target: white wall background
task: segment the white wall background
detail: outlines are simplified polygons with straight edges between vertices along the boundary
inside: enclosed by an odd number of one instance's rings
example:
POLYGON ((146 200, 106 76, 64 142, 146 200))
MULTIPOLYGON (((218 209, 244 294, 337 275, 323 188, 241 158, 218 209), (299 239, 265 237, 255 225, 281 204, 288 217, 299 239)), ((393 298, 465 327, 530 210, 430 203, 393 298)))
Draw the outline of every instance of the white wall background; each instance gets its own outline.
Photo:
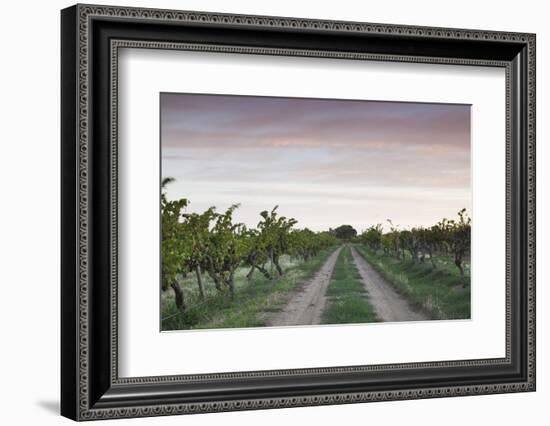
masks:
MULTIPOLYGON (((59 392, 59 56, 59 10, 73 3, 54 0, 46 2, 31 1, 3 3, 1 32, 0 101, 0 184, 1 191, 0 224, 0 394, 2 423, 7 425, 30 424, 69 424, 68 420, 58 416, 59 392)), ((122 4, 136 6, 390 23, 531 32, 537 33, 538 99, 538 204, 538 389, 536 393, 348 405, 149 419, 118 420, 119 424, 169 424, 206 425, 223 424, 240 426, 312 423, 323 425, 354 423, 424 425, 469 425, 483 421, 513 426, 529 420, 532 424, 546 424, 550 397, 549 337, 550 327, 550 293, 546 287, 550 272, 548 264, 550 238, 548 225, 550 182, 550 149, 546 143, 550 127, 544 119, 550 115, 548 80, 550 73, 550 34, 544 2, 533 0, 518 2, 505 0, 484 2, 468 0, 452 3, 428 0, 380 2, 342 0, 330 2, 285 0, 257 2, 249 0, 209 0, 113 1, 103 0, 103 4, 122 4)))

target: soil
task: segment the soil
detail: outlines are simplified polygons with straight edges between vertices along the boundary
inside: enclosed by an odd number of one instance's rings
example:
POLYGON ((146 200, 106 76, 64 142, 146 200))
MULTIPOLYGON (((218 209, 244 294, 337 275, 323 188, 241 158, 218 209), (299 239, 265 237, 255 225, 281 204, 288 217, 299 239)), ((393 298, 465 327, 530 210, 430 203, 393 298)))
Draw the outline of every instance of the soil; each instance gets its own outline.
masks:
MULTIPOLYGON (((321 316, 326 304, 326 291, 330 283, 334 268, 342 247, 338 247, 328 258, 316 274, 296 291, 282 310, 274 314, 266 326, 282 326, 313 325, 321 323, 321 316)), ((383 322, 416 321, 424 321, 430 319, 426 314, 415 308, 362 257, 353 246, 350 246, 353 260, 362 280, 368 295, 368 300, 373 307, 378 321, 383 322)))
POLYGON ((341 246, 331 254, 317 273, 298 290, 291 298, 285 307, 271 318, 267 325, 273 326, 312 325, 321 323, 321 316, 326 303, 326 291, 330 282, 336 262, 342 248, 341 246))
POLYGON ((368 299, 375 311, 378 321, 383 322, 416 321, 423 321, 431 319, 427 315, 412 307, 405 297, 400 294, 358 253, 354 247, 351 247, 352 256, 357 269, 361 277, 368 294, 368 299))

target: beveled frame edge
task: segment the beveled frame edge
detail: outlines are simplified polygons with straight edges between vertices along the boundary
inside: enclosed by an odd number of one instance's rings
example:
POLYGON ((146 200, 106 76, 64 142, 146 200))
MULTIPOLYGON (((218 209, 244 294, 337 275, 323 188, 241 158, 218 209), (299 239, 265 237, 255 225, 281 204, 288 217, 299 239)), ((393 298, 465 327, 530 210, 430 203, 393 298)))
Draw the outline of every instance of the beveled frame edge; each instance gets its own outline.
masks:
MULTIPOLYGON (((68 391, 62 392, 62 413, 71 418, 81 420, 118 417, 124 417, 300 406, 370 401, 423 398, 535 390, 535 384, 535 201, 535 36, 531 34, 507 33, 491 31, 466 30, 300 19, 112 7, 78 5, 64 11, 62 27, 62 48, 65 52, 74 51, 74 63, 66 64, 62 58, 63 99, 62 116, 63 140, 62 144, 63 180, 74 179, 74 184, 62 184, 62 255, 64 263, 62 270, 62 315, 65 339, 62 343, 62 383, 68 391), (476 386, 458 386, 376 392, 346 393, 292 397, 220 401, 197 404, 168 404, 127 408, 90 408, 88 381, 89 336, 88 331, 88 243, 89 205, 88 182, 89 178, 87 121, 89 93, 88 78, 88 56, 89 52, 88 25, 91 17, 112 17, 162 21, 219 23, 225 25, 253 26, 271 28, 300 28, 306 30, 392 34, 409 34, 415 37, 507 41, 524 44, 527 49, 527 72, 526 80, 528 101, 522 122, 526 126, 527 142, 526 146, 528 179, 525 183, 527 211, 525 219, 528 231, 528 240, 526 245, 528 321, 526 325, 527 337, 527 380, 523 382, 476 386), (76 101, 79 110, 70 112, 70 103, 73 108, 76 101), (71 292, 70 287, 75 285, 75 279, 79 286, 71 292), (68 263, 74 262, 76 254, 76 264, 66 268, 68 263), (67 324, 67 318, 73 319, 72 324, 67 324), (74 397, 69 396, 71 388, 74 392, 74 397), (74 345, 66 344, 74 338, 74 345)), ((170 380, 180 380, 181 376, 173 376, 170 380)), ((112 248, 116 254, 116 243, 112 248)), ((507 234, 507 246, 510 239, 507 234)))

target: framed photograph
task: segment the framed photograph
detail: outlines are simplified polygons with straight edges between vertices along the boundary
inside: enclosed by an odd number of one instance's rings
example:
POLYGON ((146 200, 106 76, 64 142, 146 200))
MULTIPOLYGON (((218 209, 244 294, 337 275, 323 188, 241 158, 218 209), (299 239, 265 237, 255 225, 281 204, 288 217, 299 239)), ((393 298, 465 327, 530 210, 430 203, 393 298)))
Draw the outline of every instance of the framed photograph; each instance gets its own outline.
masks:
POLYGON ((77 5, 61 11, 62 85, 62 371, 61 412, 73 420, 85 420, 500 393, 535 391, 535 34, 84 5, 77 5))

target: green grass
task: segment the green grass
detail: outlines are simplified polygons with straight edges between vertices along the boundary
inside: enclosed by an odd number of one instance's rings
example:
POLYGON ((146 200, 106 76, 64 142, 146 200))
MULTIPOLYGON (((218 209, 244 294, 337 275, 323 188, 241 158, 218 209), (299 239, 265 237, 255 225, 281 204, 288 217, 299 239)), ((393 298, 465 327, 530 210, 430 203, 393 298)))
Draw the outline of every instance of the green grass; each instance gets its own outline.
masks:
POLYGON ((277 312, 287 303, 292 291, 317 271, 328 257, 336 247, 321 251, 315 258, 303 262, 287 257, 281 258, 281 265, 285 272, 283 276, 273 280, 269 280, 259 273, 255 273, 252 280, 248 282, 246 278, 247 268, 240 268, 237 272, 235 278, 236 291, 234 300, 230 300, 228 295, 218 293, 210 279, 204 274, 206 297, 204 301, 200 300, 194 276, 187 277, 182 283, 189 306, 185 314, 179 313, 174 302, 174 296, 172 291, 163 292, 161 299, 161 330, 169 330, 258 327, 265 325, 271 312, 277 312))
POLYGON ((355 245, 358 252, 389 282, 402 294, 417 306, 423 309, 435 319, 470 319, 470 284, 469 265, 465 268, 467 284, 465 289, 460 279, 459 271, 448 256, 439 256, 433 257, 437 267, 434 269, 428 258, 424 263, 416 263, 411 259, 402 260, 376 252, 360 245, 355 245))
POLYGON ((345 246, 342 250, 337 260, 331 281, 326 294, 328 298, 327 305, 322 315, 322 324, 364 323, 376 321, 374 311, 368 300, 368 295, 362 283, 361 278, 356 268, 352 258, 351 252, 349 247, 345 246))

